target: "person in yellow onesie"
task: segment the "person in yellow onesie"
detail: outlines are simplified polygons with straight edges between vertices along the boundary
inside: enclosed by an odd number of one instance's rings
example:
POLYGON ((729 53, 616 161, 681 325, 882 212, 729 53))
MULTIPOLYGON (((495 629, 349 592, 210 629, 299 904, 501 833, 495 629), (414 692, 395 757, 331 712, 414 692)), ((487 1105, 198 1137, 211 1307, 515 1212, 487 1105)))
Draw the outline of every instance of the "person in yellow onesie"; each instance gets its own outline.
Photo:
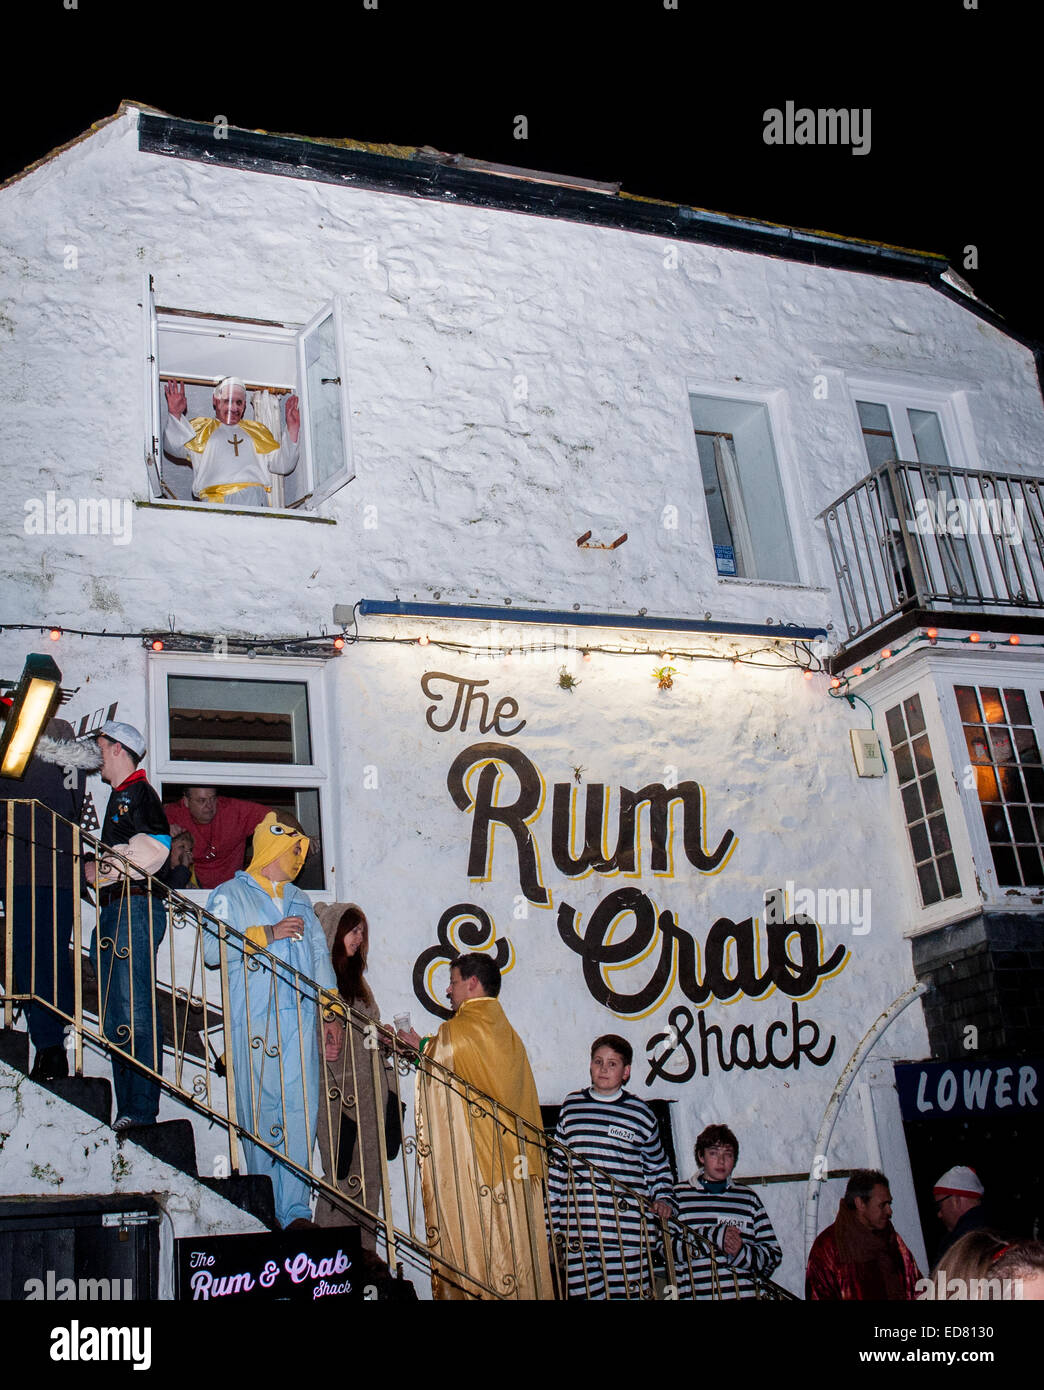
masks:
POLYGON ((437 1299, 553 1299, 542 1191, 547 1164, 538 1095, 525 1048, 498 1001, 502 973, 490 956, 475 953, 459 956, 452 962, 448 998, 455 1013, 433 1037, 423 1041, 413 1030, 398 1035, 419 1052, 416 1123, 425 1216, 432 1262, 433 1296, 437 1299))
MULTIPOLYGON (((268 1150, 243 1138, 242 1147, 246 1171, 271 1176, 279 1225, 310 1221, 310 1184, 300 1173, 280 1162, 279 1154, 307 1172, 311 1165, 319 1101, 318 1021, 321 1007, 327 1059, 338 1057, 344 1036, 343 1024, 331 1016, 337 987, 324 934, 306 895, 292 884, 307 855, 309 840, 289 817, 270 811, 253 832, 253 856, 247 869, 213 891, 206 910, 241 934, 225 940, 237 1121, 246 1130, 264 1141, 268 1150)), ((204 960, 212 969, 222 963, 217 929, 204 935, 204 960)))

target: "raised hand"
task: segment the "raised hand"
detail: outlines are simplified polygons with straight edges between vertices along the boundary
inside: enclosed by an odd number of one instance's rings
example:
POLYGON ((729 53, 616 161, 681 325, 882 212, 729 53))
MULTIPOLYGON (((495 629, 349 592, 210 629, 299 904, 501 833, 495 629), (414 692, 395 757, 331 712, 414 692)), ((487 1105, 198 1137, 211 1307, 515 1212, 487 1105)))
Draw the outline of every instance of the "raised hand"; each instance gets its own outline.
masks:
POLYGON ((295 395, 290 395, 285 402, 285 417, 288 435, 292 442, 298 442, 300 429, 300 419, 299 398, 295 395))
POLYGON ((166 381, 164 388, 168 410, 171 416, 178 418, 187 412, 187 399, 185 394, 183 381, 166 381))

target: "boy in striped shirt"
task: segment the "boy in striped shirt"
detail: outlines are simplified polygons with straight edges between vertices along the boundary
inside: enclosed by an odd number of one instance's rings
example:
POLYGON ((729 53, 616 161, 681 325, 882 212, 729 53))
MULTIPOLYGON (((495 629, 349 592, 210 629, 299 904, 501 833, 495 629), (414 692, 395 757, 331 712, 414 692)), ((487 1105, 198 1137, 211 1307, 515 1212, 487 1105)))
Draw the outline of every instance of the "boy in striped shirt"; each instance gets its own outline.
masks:
POLYGON ((740 1299, 757 1297, 757 1288, 751 1274, 768 1280, 783 1256, 768 1215, 758 1197, 750 1188, 733 1185, 730 1178, 738 1157, 738 1139, 727 1125, 715 1124, 706 1127, 696 1141, 695 1156, 701 1170, 673 1190, 679 1220, 699 1233, 714 1249, 714 1258, 697 1250, 691 1242, 675 1239, 675 1275, 680 1299, 740 1299))
POLYGON ((569 1298, 594 1299, 650 1298, 653 1256, 662 1219, 672 1216, 672 1177, 653 1111, 645 1102, 623 1089, 631 1073, 632 1048, 624 1038, 612 1034, 596 1038, 591 1051, 591 1086, 569 1094, 561 1107, 554 1142, 568 1147, 581 1161, 566 1163, 564 1154, 553 1149, 548 1184, 552 1236, 560 1252, 564 1247, 569 1298))

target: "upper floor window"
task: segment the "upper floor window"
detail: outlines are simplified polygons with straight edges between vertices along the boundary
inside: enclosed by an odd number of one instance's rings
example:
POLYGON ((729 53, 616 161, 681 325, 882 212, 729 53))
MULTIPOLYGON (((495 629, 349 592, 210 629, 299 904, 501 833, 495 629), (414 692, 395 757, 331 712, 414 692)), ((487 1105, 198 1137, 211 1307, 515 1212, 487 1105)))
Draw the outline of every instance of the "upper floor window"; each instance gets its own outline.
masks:
POLYGON ((799 577, 766 404, 693 394, 690 404, 710 530, 718 575, 795 582, 799 577))
POLYGON ((345 346, 339 303, 328 303, 305 325, 243 319, 155 306, 150 277, 146 292, 146 392, 148 431, 145 453, 151 493, 155 499, 252 508, 314 508, 352 478, 345 346))

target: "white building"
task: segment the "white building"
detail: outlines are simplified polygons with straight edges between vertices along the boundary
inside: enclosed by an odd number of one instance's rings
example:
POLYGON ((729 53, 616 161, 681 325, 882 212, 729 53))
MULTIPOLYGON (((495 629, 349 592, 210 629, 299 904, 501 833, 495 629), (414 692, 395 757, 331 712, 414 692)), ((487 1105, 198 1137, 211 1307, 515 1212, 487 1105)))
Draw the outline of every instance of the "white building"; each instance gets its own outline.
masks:
POLYGON ((192 782, 290 806, 323 841, 314 894, 362 903, 373 927, 370 977, 386 1018, 411 1008, 420 1032, 433 1031, 453 949, 498 943, 509 966, 501 999, 529 1050, 542 1101, 553 1105, 586 1080, 590 1041, 611 1030, 634 1044, 633 1091, 667 1101, 681 1175, 705 1124, 728 1122, 784 1245, 780 1283, 801 1292, 808 1173, 827 1176, 817 1222, 832 1221, 846 1170, 880 1165, 891 1177, 896 1226, 926 1268, 917 1204, 953 1155, 910 1161, 893 1066, 925 1059, 987 1065, 1016 1055, 1007 1114, 1034 1112, 1034 1083, 1017 1084, 1040 1022, 1044 821, 1041 509, 1036 492, 981 477, 1039 478, 1044 414, 1032 351, 947 276, 940 257, 635 200, 613 190, 506 176, 419 151, 383 152, 206 127, 129 107, 5 187, 0 196, 6 331, 0 337, 6 509, 0 674, 16 677, 26 652, 48 646, 76 693, 62 714, 84 727, 115 714, 147 732, 149 779, 171 799, 192 782), (303 402, 303 459, 263 510, 192 501, 189 468, 162 457, 165 381, 186 380, 190 414, 209 413, 210 384, 228 373, 303 402), (818 1164, 816 1136, 842 1072, 861 1040, 921 975, 936 991, 898 1016, 866 1057, 818 1164), (885 775, 859 777, 849 733, 875 726, 884 743, 885 775), (1022 997, 1005 1012, 997 984, 1010 955, 1022 961, 1022 997), (958 1006, 950 987, 958 963, 991 997, 958 1006), (778 889, 813 924, 774 922, 764 899, 778 889), (834 671, 858 701, 829 695, 834 671))

